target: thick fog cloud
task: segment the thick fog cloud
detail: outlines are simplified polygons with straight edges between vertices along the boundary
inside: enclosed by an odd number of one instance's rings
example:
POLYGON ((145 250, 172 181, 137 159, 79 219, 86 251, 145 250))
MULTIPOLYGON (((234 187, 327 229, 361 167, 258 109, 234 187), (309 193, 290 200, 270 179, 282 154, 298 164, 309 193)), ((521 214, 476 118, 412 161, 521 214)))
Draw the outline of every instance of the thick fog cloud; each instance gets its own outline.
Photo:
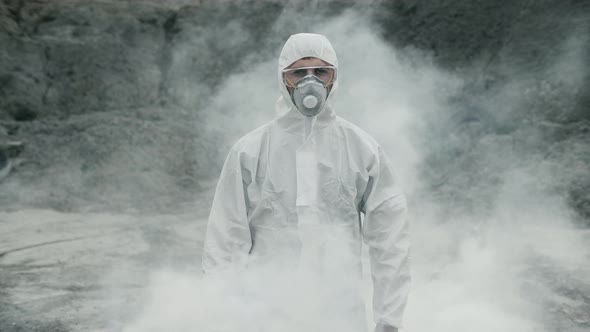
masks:
MULTIPOLYGON (((550 173, 563 164, 541 159, 532 147, 549 143, 539 132, 524 121, 534 100, 544 98, 543 85, 562 81, 567 89, 577 89, 584 76, 580 72, 584 43, 575 36, 563 42, 562 54, 554 64, 527 75, 516 68, 503 67, 502 71, 516 74, 499 87, 489 91, 476 89, 481 82, 477 69, 451 73, 437 67, 428 55, 413 49, 395 49, 381 40, 364 15, 351 11, 332 19, 313 20, 301 26, 307 31, 325 34, 332 42, 340 59, 340 88, 336 106, 337 114, 355 123, 373 135, 385 148, 409 197, 412 226, 412 265, 414 281, 406 316, 406 331, 553 331, 561 322, 552 321, 555 304, 563 301, 559 284, 564 274, 573 285, 581 284, 590 277, 587 265, 589 252, 588 233, 574 228, 571 212, 562 195, 552 190, 565 178, 550 173), (552 79, 536 84, 537 77, 548 75, 552 79)), ((309 308, 325 311, 325 307, 295 296, 299 288, 266 271, 252 270, 240 276, 211 276, 206 278, 167 271, 155 275, 144 312, 129 325, 126 331, 156 331, 173 330, 224 331, 245 330, 268 331, 285 330, 286 321, 297 319, 322 326, 326 318, 309 308)), ((220 133, 218 144, 226 151, 238 137, 273 118, 275 102, 279 94, 276 79, 277 47, 267 47, 248 57, 236 71, 226 77, 208 100, 202 120, 213 132, 220 133)), ((275 29, 281 33, 292 19, 288 11, 277 20, 275 29)), ((333 282, 317 286, 326 295, 324 305, 336 303, 329 290, 333 282)), ((365 284, 366 296, 370 297, 370 284, 365 284)))

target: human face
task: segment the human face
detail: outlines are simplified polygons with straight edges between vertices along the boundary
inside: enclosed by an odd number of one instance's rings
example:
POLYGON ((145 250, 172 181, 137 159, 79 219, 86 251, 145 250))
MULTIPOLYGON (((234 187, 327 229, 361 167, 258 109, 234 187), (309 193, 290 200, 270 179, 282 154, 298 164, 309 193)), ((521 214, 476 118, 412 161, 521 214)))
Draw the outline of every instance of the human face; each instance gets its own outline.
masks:
POLYGON ((310 57, 308 58, 304 58, 297 61, 292 64, 283 71, 283 79, 287 88, 294 88, 297 82, 303 78, 309 75, 315 76, 323 82, 328 89, 334 81, 336 72, 336 69, 328 63, 320 59, 310 57))

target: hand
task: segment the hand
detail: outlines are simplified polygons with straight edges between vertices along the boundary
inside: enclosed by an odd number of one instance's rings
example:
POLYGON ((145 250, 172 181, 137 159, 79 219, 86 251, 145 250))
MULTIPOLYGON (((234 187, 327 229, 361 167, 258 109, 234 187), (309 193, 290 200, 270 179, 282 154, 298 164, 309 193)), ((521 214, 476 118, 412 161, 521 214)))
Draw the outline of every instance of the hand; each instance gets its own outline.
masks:
POLYGON ((398 332, 398 330, 396 327, 388 325, 380 324, 378 324, 375 328, 374 332, 398 332))

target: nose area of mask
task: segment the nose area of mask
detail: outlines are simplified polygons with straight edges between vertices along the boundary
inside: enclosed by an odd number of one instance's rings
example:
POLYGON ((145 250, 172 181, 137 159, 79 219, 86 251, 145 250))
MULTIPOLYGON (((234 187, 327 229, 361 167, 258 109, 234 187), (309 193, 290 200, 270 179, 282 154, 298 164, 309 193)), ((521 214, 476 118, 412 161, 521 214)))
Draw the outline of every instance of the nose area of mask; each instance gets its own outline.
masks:
POLYGON ((320 113, 324 106, 327 95, 327 90, 322 82, 318 79, 314 77, 306 77, 297 83, 296 87, 293 91, 292 98, 294 103, 300 112, 304 115, 310 117, 314 116, 320 113))

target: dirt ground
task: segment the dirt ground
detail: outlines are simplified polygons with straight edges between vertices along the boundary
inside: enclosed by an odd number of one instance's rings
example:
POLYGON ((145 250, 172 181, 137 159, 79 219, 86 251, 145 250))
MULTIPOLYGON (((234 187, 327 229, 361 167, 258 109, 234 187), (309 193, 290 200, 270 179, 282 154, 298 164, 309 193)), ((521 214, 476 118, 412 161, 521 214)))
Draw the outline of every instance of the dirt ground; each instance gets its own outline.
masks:
POLYGON ((203 210, 197 209, 174 215, 132 215, 60 213, 48 210, 27 210, 0 213, 0 225, 2 229, 0 236, 0 331, 106 331, 117 330, 138 311, 144 288, 149 281, 151 271, 165 267, 196 272, 200 271, 200 251, 204 225, 203 210))

